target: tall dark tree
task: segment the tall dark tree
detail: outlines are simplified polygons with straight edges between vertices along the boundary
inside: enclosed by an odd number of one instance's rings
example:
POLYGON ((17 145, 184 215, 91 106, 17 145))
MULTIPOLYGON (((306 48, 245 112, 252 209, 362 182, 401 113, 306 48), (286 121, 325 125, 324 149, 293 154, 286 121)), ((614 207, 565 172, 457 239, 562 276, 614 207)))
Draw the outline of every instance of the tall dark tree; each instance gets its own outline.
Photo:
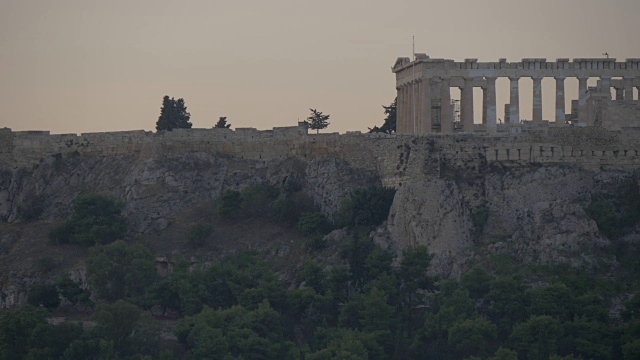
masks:
POLYGON ((318 134, 321 129, 327 128, 330 123, 328 122, 330 115, 325 115, 321 112, 315 109, 311 109, 311 114, 306 120, 307 123, 310 129, 316 130, 318 134))
POLYGON ((388 106, 383 106, 385 115, 384 124, 380 127, 374 126, 374 128, 369 128, 369 132, 372 133, 376 132, 381 133, 379 132, 390 134, 396 132, 397 105, 397 99, 393 99, 395 100, 388 106))
POLYGON ((189 122, 190 114, 187 110, 184 99, 180 98, 176 100, 165 95, 163 101, 159 118, 156 124, 156 129, 159 131, 165 130, 170 131, 176 128, 191 128, 192 124, 189 122))
POLYGON ((227 117, 220 117, 218 121, 214 126, 214 128, 230 128, 232 124, 228 123, 227 122, 227 117))

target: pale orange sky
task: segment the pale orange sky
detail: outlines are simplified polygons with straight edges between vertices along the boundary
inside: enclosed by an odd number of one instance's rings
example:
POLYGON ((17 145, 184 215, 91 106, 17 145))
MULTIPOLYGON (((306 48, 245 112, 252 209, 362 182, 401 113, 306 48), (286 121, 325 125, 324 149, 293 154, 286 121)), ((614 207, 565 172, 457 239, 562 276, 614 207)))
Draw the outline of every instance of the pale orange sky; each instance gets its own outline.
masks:
MULTIPOLYGON (((299 0, 241 1, 193 0, 179 1, 93 0, 0 0, 0 126, 20 130, 49 130, 53 133, 74 133, 141 129, 154 130, 163 95, 185 99, 194 127, 211 127, 220 116, 226 116, 233 127, 267 128, 292 125, 308 116, 310 106, 331 115, 328 132, 362 130, 383 123, 382 105, 388 105, 395 97, 395 78, 390 69, 397 57, 411 55, 411 35, 416 36, 416 52, 459 61, 469 57, 491 62, 503 57, 514 62, 526 57, 560 58, 599 57, 606 51, 618 60, 640 56, 640 0, 481 0, 436 1, 426 0, 397 1, 299 0)), ((553 119, 553 79, 545 79, 543 86, 544 118, 553 119)), ((522 79, 521 84, 522 118, 531 118, 531 79, 522 79)), ((507 99, 508 80, 498 80, 498 118, 507 99)), ((567 101, 577 95, 577 81, 567 80, 567 101)), ((476 121, 480 121, 481 92, 476 92, 476 121)))

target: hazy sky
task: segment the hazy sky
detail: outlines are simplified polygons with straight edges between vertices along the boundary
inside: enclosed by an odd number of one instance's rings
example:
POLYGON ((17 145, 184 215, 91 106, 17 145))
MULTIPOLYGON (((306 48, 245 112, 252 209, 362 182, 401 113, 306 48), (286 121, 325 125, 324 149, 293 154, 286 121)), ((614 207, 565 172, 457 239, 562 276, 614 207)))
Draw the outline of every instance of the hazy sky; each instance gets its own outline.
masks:
MULTIPOLYGON (((49 130, 53 133, 72 133, 142 129, 154 130, 163 95, 185 99, 194 127, 211 127, 220 116, 226 116, 233 127, 267 128, 293 125, 315 108, 331 115, 329 131, 363 130, 383 122, 382 104, 389 104, 395 98, 395 78, 390 69, 397 57, 411 55, 411 35, 416 36, 416 50, 434 57, 461 60, 468 57, 490 62, 505 57, 514 62, 526 57, 560 58, 600 57, 605 51, 617 58, 640 57, 640 0, 459 0, 455 1, 301 0, 242 1, 194 0, 177 1, 155 0, 0 0, 0 126, 20 130, 49 130)), ((531 79, 522 79, 521 84, 522 118, 531 118, 531 79)), ((543 84, 545 118, 553 118, 554 80, 546 79, 543 84)), ((501 118, 509 80, 498 81, 498 114, 501 118)), ((568 98, 577 96, 577 82, 567 81, 568 98)), ((481 105, 481 92, 476 92, 476 106, 481 105)))

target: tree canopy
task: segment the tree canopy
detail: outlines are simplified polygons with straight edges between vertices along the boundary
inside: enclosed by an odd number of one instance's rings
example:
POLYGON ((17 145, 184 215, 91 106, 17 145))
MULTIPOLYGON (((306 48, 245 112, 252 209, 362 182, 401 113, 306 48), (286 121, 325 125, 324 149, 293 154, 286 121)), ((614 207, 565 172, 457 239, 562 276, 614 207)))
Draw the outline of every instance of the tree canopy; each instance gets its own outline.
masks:
POLYGON ((395 100, 388 106, 383 105, 384 113, 386 116, 384 120, 384 124, 380 127, 374 126, 374 128, 369 128, 369 132, 372 133, 376 132, 379 133, 385 133, 390 134, 396 132, 397 103, 397 99, 393 99, 395 100))
POLYGON ((220 117, 218 121, 214 126, 214 128, 230 128, 232 124, 228 123, 227 122, 227 117, 220 117))
POLYGON ((306 120, 307 125, 308 123, 309 128, 318 132, 321 129, 327 128, 330 123, 328 121, 330 116, 329 114, 325 115, 321 112, 314 109, 310 109, 311 114, 306 120))
POLYGON ((161 131, 165 130, 170 131, 176 128, 191 128, 192 124, 189 122, 190 114, 187 110, 184 99, 180 98, 178 99, 170 98, 166 94, 163 99, 160 115, 156 124, 156 130, 161 131))

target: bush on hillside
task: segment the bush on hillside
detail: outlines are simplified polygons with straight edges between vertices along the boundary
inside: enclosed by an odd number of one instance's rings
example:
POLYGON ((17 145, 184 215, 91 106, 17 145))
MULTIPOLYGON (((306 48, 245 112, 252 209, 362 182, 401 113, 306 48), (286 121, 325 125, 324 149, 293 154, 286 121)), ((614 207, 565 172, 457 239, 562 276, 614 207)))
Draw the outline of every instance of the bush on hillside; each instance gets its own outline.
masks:
POLYGON ((219 214, 224 218, 230 218, 234 217, 238 215, 242 207, 242 196, 240 192, 235 190, 229 190, 221 195, 219 206, 219 214))
POLYGON ((354 191, 343 203, 341 211, 341 219, 346 225, 353 226, 377 226, 387 219, 391 205, 395 195, 395 189, 384 187, 371 187, 367 189, 359 189, 354 191))
POLYGON ((107 244, 123 237, 126 232, 126 222, 121 213, 124 207, 124 204, 109 196, 101 194, 88 194, 79 196, 73 203, 73 214, 71 218, 64 223, 53 230, 49 236, 53 243, 60 244, 74 244, 88 246, 99 244, 107 244))

